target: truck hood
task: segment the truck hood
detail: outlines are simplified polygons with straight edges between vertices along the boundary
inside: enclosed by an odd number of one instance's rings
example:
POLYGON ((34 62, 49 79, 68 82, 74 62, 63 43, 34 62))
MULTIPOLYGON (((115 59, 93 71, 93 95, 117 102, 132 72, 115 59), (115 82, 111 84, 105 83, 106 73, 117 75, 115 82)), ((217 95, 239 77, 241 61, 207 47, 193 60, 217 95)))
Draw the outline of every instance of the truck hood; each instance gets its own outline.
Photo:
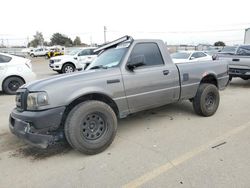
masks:
POLYGON ((174 63, 182 63, 189 62, 189 60, 187 59, 172 59, 174 63))
POLYGON ((57 56, 50 58, 51 60, 58 59, 70 59, 71 57, 71 59, 75 56, 69 55, 59 55, 61 56, 57 56))
POLYGON ((42 91, 53 90, 57 90, 57 88, 62 88, 67 89, 67 87, 69 87, 73 85, 79 85, 79 87, 82 87, 87 85, 91 85, 91 81, 93 81, 99 79, 103 80, 116 75, 120 75, 120 69, 118 68, 111 68, 109 69, 97 69, 84 71, 76 72, 65 74, 53 76, 49 78, 44 79, 31 82, 22 86, 22 88, 26 88, 30 91, 42 91))

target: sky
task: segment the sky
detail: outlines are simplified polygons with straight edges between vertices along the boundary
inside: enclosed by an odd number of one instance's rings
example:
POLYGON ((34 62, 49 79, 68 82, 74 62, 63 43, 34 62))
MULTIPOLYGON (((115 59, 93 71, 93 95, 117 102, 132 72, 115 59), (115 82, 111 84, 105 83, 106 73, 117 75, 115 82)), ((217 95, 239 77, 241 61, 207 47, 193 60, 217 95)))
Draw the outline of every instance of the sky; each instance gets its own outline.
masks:
POLYGON ((161 39, 168 44, 186 44, 213 43, 219 40, 223 41, 229 45, 243 43, 245 28, 250 28, 250 22, 249 9, 250 1, 246 0, 182 0, 174 0, 170 1, 164 0, 73 0, 9 0, 1 0, 0 23, 0 42, 9 45, 26 45, 33 37, 36 31, 42 32, 45 40, 49 41, 52 34, 58 32, 67 35, 73 39, 79 35, 83 43, 104 43, 104 25, 107 29, 106 35, 107 41, 111 41, 124 35, 130 35, 134 38, 146 38, 161 39))

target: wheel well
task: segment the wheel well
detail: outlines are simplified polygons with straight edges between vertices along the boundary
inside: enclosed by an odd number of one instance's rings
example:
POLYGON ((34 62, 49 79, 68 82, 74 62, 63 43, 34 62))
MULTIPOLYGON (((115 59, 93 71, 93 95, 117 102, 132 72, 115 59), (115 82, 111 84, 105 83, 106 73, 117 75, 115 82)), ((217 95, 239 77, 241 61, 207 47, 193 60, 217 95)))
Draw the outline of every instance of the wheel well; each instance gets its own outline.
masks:
POLYGON ((204 77, 203 77, 200 83, 209 83, 215 85, 217 87, 218 87, 218 83, 216 77, 213 75, 208 75, 204 77))
POLYGON ((74 68, 77 67, 73 64, 75 63, 69 62, 65 62, 62 67, 66 65, 66 64, 70 64, 74 66, 74 68))
POLYGON ((94 100, 101 101, 109 105, 114 111, 117 117, 118 115, 119 117, 119 112, 118 108, 116 104, 111 98, 106 95, 98 93, 91 93, 93 94, 88 94, 80 97, 71 102, 68 106, 67 104, 67 106, 63 116, 62 122, 62 126, 64 126, 64 123, 70 111, 78 104, 88 100, 94 100))
POLYGON ((3 87, 3 85, 5 81, 9 78, 14 77, 20 78, 24 83, 25 84, 26 83, 24 79, 20 76, 16 75, 12 75, 7 77, 3 80, 2 85, 2 89, 3 87))

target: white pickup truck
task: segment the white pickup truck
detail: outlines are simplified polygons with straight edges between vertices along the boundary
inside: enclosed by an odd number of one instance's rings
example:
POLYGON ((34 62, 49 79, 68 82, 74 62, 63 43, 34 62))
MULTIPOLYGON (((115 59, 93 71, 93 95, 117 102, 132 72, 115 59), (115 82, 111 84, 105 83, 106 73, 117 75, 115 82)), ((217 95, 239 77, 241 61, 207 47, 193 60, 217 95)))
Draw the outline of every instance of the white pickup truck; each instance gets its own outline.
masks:
POLYGON ((48 50, 47 48, 38 48, 34 49, 31 53, 30 51, 30 56, 32 57, 45 56, 47 54, 48 50))
POLYGON ((82 48, 74 50, 67 55, 63 55, 51 58, 49 63, 49 67, 53 70, 58 72, 59 73, 68 73, 73 72, 77 70, 81 70, 86 68, 97 56, 97 55, 98 54, 94 53, 95 47, 89 47, 87 48, 82 48))

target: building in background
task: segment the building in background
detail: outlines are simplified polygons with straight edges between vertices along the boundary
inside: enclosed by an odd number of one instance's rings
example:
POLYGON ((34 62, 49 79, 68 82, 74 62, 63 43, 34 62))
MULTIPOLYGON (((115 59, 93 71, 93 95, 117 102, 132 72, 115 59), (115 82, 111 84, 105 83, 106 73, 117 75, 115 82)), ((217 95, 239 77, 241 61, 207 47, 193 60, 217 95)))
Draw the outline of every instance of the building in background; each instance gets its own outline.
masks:
POLYGON ((250 28, 249 28, 245 29, 244 43, 245 44, 250 44, 250 28))

